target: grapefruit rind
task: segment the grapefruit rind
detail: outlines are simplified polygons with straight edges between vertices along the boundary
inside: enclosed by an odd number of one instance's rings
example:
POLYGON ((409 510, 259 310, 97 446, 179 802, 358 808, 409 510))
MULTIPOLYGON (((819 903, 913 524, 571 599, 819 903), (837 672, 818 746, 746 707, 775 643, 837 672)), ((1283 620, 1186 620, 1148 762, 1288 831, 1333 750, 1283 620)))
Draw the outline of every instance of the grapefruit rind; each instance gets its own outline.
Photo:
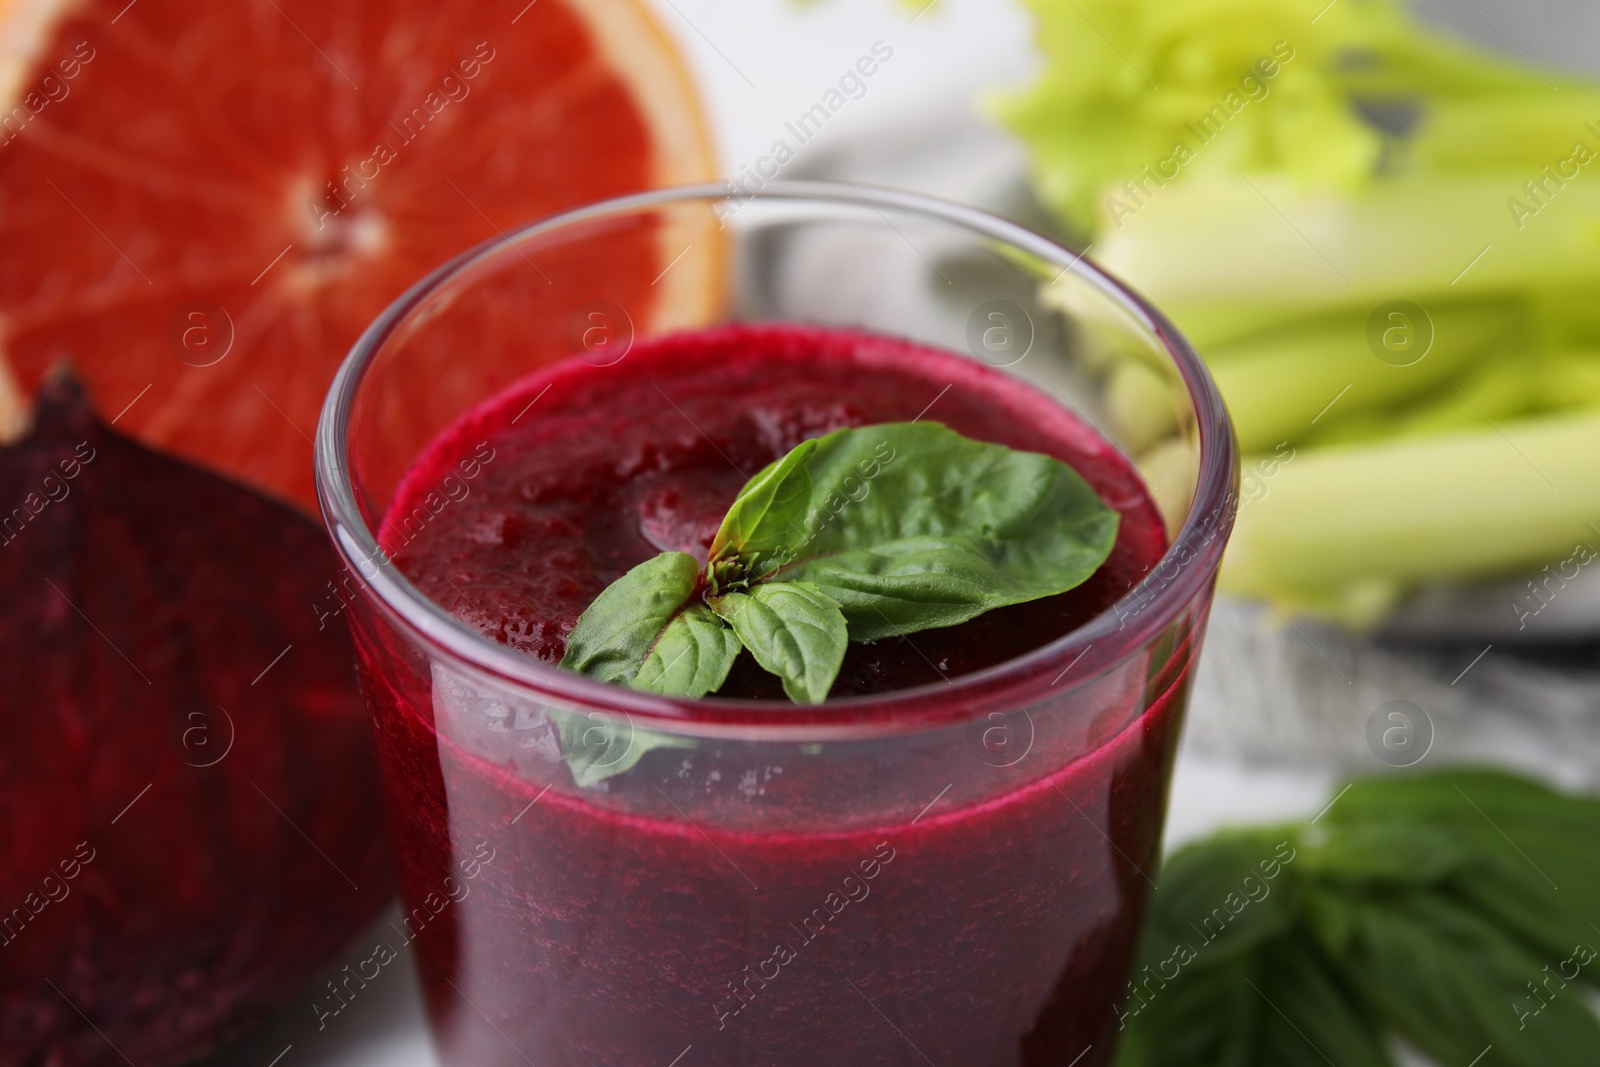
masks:
MULTIPOLYGON (((632 0, 585 0, 580 6, 603 52, 612 59, 611 67, 631 85, 636 102, 657 134, 659 146, 655 172, 656 186, 667 187, 710 180, 716 169, 715 146, 694 80, 675 42, 652 10, 632 0)), ((723 306, 726 257, 721 223, 708 208, 703 218, 687 211, 672 211, 662 232, 663 266, 686 249, 690 250, 659 280, 664 292, 651 327, 661 332, 707 325, 719 315, 723 306)))

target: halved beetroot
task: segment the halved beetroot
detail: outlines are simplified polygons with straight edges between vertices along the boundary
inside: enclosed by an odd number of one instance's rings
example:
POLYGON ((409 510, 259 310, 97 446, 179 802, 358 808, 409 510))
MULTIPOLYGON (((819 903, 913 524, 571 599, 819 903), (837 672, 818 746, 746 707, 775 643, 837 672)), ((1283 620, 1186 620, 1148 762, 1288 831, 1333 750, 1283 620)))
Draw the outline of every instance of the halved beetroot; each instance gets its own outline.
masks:
POLYGON ((268 1012, 374 916, 392 892, 376 774, 347 632, 328 589, 337 567, 322 530, 306 519, 228 481, 138 446, 97 421, 74 384, 57 378, 40 390, 31 437, 0 452, 0 1064, 58 1067, 123 1062, 155 1067, 189 1059, 268 1012))

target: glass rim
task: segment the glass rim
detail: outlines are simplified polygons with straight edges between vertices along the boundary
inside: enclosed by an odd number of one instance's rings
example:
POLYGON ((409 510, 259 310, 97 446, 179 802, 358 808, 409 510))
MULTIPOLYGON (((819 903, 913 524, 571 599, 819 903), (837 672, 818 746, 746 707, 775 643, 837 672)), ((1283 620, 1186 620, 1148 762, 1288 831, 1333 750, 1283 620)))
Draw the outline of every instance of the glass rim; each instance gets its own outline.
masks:
POLYGON ((1165 627, 1214 577, 1237 505, 1237 443, 1220 392, 1194 349, 1169 320, 1142 296, 1068 245, 990 212, 924 194, 851 182, 775 180, 748 196, 724 182, 675 186, 599 201, 519 226, 461 252, 412 285, 366 328, 342 362, 326 396, 316 431, 315 480, 323 517, 337 552, 379 604, 426 646, 497 680, 560 703, 651 722, 671 732, 800 740, 867 736, 929 728, 977 718, 998 705, 1018 711, 1023 690, 1066 691, 1115 667, 1165 627), (508 248, 575 224, 682 203, 806 201, 836 207, 869 206, 887 222, 886 210, 920 215, 1035 256, 1090 285, 1136 323, 1176 365, 1193 407, 1200 452, 1194 493, 1183 523, 1162 557, 1141 580, 1094 618, 1057 639, 989 667, 954 678, 890 692, 837 698, 812 707, 776 700, 683 699, 659 696, 560 670, 488 638, 428 598, 390 563, 361 512, 346 453, 353 404, 367 369, 401 323, 443 286, 508 248), (1067 666, 1041 687, 1038 680, 1063 662, 1067 666), (1056 688, 1073 671, 1072 685, 1056 688))

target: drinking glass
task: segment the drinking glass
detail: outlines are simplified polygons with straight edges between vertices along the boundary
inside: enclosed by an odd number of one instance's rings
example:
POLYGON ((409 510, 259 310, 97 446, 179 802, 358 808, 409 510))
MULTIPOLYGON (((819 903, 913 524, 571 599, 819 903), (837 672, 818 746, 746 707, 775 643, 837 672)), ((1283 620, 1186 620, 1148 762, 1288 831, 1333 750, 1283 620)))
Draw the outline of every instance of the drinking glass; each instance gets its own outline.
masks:
POLYGON ((1158 862, 1167 789, 1188 688, 1237 499, 1237 451, 1222 401, 1195 353, 1161 314, 1072 248, 981 211, 904 192, 818 182, 769 182, 757 194, 718 185, 655 191, 582 208, 504 234, 444 265, 397 300, 358 341, 335 381, 317 430, 317 483, 328 527, 347 570, 338 610, 350 623, 377 741, 405 912, 391 949, 415 954, 438 1054, 449 1067, 796 1067, 934 1064, 940 1067, 1090 1067, 1111 1062, 1143 911, 1158 862), (1089 424, 1142 473, 1171 540, 1162 561, 1091 622, 1044 645, 1021 633, 1015 658, 946 682, 804 707, 763 701, 673 700, 560 671, 492 640, 422 594, 389 560, 379 528, 407 466, 445 424, 522 376, 565 358, 627 374, 629 347, 666 332, 730 323, 801 323, 891 335, 975 359, 1032 382, 1068 418, 1089 424), (562 758, 577 745, 608 775, 581 786, 562 758))

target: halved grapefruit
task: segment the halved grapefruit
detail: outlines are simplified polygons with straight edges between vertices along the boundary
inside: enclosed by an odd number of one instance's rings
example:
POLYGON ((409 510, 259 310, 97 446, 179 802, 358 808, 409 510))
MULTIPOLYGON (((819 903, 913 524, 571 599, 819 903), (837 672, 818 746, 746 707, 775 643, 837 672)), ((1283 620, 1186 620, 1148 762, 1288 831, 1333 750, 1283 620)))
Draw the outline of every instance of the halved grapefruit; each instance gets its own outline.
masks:
MULTIPOLYGON (((655 186, 707 179, 714 170, 709 138, 690 78, 665 33, 638 0, 268 0, 197 4, 189 0, 0 0, 0 142, 0 423, 61 359, 73 362, 97 409, 122 432, 313 509, 311 434, 334 369, 364 326, 411 282, 459 251, 524 222, 586 202, 655 186)), ((715 220, 706 214, 703 233, 662 232, 659 254, 617 266, 638 275, 639 306, 689 324, 716 304, 717 255, 689 256, 652 288, 651 281, 687 244, 716 248, 715 220)), ((440 406, 427 417, 442 420, 463 402, 418 383, 417 404, 440 406)), ((586 279, 555 277, 548 296, 582 304, 586 279)), ((506 354, 462 352, 460 359, 504 359, 506 354)))

